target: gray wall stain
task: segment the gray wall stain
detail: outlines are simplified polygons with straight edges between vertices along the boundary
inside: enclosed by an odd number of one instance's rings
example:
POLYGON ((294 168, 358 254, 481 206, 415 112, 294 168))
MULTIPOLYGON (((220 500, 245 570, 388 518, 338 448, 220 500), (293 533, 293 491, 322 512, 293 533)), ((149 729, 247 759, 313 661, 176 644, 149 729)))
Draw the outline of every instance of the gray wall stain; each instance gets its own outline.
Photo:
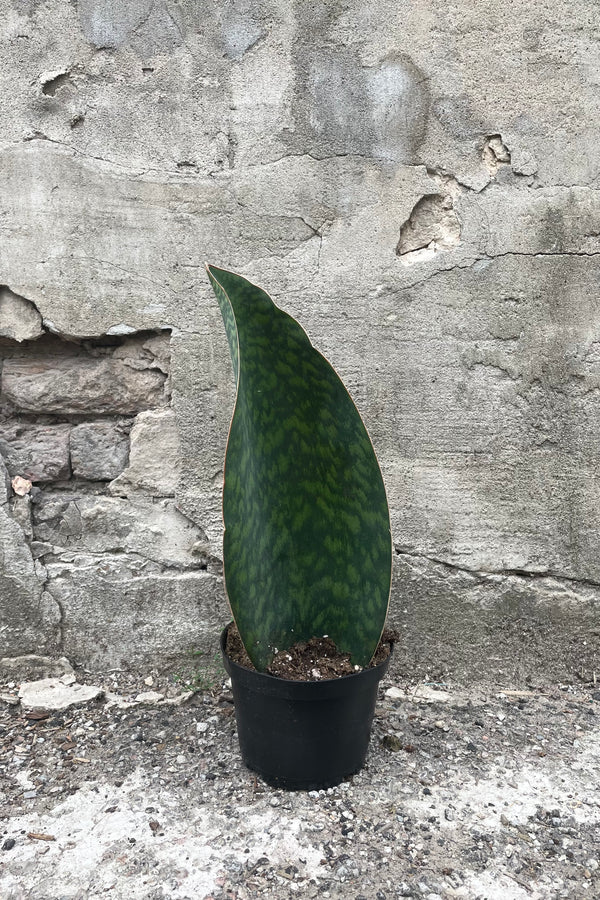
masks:
POLYGON ((117 0, 78 0, 78 11, 82 29, 86 38, 97 48, 117 48, 124 45, 130 45, 142 56, 151 56, 158 52, 168 51, 180 45, 184 40, 183 18, 178 4, 159 0, 130 0, 126 3, 122 3, 117 0))
POLYGON ((427 79, 409 58, 392 55, 375 66, 367 67, 361 64, 357 53, 349 49, 309 50, 296 61, 299 73, 300 88, 294 109, 297 130, 289 142, 300 149, 302 145, 315 156, 354 154, 381 160, 407 164, 419 162, 417 152, 426 131, 429 102, 427 79))

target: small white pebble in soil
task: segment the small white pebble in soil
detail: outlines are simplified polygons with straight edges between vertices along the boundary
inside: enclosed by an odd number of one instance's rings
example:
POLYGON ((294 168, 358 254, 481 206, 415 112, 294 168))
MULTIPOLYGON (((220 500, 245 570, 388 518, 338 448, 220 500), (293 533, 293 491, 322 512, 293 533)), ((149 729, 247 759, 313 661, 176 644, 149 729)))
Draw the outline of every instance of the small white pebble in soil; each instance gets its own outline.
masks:
POLYGON ((197 732, 201 733, 205 733, 208 730, 209 726, 207 722, 197 722, 196 724, 196 728, 197 732))

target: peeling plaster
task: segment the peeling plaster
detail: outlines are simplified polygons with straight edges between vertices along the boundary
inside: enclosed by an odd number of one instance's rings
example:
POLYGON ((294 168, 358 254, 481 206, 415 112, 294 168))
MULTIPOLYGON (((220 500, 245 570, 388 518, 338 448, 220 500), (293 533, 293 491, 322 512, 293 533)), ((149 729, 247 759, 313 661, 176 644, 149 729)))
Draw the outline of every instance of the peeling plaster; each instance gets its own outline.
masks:
POLYGON ((495 177, 499 169, 503 165, 510 165, 511 161, 511 153, 504 143, 500 134, 487 137, 484 143, 482 154, 482 160, 491 177, 495 177))
POLYGON ((20 343, 27 340, 34 340, 44 333, 44 329, 41 314, 33 302, 13 292, 8 286, 0 285, 0 336, 14 340, 20 343))
POLYGON ((400 238, 396 252, 406 266, 433 258, 438 252, 456 247, 460 241, 460 221, 454 209, 454 202, 451 196, 439 194, 432 194, 423 196, 414 207, 408 219, 401 227, 400 238))
POLYGON ((7 484, 0 522, 0 540, 18 544, 10 551, 18 556, 28 600, 21 599, 15 573, 7 573, 12 581, 2 597, 9 645, 13 646, 13 633, 21 628, 23 645, 53 649, 78 646, 70 611, 72 598, 59 593, 64 579, 77 581, 87 569, 92 577, 110 580, 143 578, 146 586, 162 576, 182 577, 198 572, 213 573, 221 567, 206 552, 206 534, 176 508, 179 452, 177 430, 170 406, 169 355, 166 333, 133 332, 130 328, 117 327, 110 336, 72 340, 54 337, 40 330, 41 317, 34 304, 4 289, 10 303, 2 308, 23 328, 35 314, 36 332, 29 330, 20 345, 14 337, 2 344, 3 374, 0 396, 0 459, 7 484), (19 621, 27 602, 36 606, 30 617, 36 629, 36 642, 32 645, 19 621), (102 386, 106 363, 117 365, 121 376, 102 386), (9 475, 28 486, 24 497, 11 493, 9 475), (111 497, 111 487, 121 482, 127 483, 124 497, 111 497), (152 377, 151 392, 138 393, 139 380, 152 377), (108 475, 108 463, 120 460, 120 468, 108 475), (135 412, 156 406, 153 416, 135 412), (124 438, 127 442, 127 455, 120 453, 124 438), (128 437, 133 424, 131 453, 128 437))
POLYGON ((40 81, 42 94, 53 98, 59 90, 69 84, 71 77, 69 69, 62 69, 53 72, 43 73, 40 77, 40 81))

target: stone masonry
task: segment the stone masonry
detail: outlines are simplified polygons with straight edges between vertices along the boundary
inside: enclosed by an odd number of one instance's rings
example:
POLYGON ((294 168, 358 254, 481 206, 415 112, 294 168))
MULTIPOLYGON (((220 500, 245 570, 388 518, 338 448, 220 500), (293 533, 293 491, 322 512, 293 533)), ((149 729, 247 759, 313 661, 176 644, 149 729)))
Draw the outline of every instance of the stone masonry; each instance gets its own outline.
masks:
POLYGON ((600 215, 598 135, 600 116, 600 10, 583 0, 568 5, 535 2, 507 8, 494 2, 242 0, 216 4, 154 0, 79 2, 0 0, 0 176, 1 455, 7 474, 0 482, 0 655, 54 650, 88 666, 165 664, 194 647, 214 654, 227 611, 220 571, 222 462, 233 399, 231 369, 220 317, 203 269, 204 261, 232 268, 264 286, 302 325, 345 380, 371 432, 389 492, 396 559, 390 617, 404 633, 397 663, 409 674, 517 683, 542 673, 566 680, 593 680, 598 670, 600 581, 600 215))
POLYGON ((171 405, 169 331, 150 332, 123 337, 70 341, 27 327, 30 305, 7 290, 0 300, 2 383, 0 398, 0 448, 8 487, 1 513, 6 545, 13 544, 3 575, 14 580, 4 597, 11 601, 3 611, 2 654, 21 654, 24 649, 66 653, 89 664, 104 663, 132 665, 123 648, 133 639, 139 642, 137 664, 159 654, 166 660, 181 653, 196 638, 194 629, 211 617, 205 598, 214 594, 218 562, 209 574, 204 532, 178 512, 174 498, 179 474, 178 434, 171 405), (186 611, 187 629, 172 626, 173 604, 186 611), (24 572, 15 570, 24 559, 24 572))

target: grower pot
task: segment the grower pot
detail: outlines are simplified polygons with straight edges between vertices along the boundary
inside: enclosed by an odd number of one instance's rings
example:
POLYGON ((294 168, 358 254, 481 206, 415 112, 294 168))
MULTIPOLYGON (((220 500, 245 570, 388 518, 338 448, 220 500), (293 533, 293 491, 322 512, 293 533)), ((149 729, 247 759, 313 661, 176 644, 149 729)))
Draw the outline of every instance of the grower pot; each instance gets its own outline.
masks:
POLYGON ((340 678, 317 681, 293 681, 247 669, 229 658, 226 651, 227 627, 221 634, 221 649, 226 670, 231 677, 240 750, 245 764, 273 786, 290 790, 307 790, 331 787, 360 770, 366 758, 379 682, 388 669, 391 654, 380 664, 340 678))

